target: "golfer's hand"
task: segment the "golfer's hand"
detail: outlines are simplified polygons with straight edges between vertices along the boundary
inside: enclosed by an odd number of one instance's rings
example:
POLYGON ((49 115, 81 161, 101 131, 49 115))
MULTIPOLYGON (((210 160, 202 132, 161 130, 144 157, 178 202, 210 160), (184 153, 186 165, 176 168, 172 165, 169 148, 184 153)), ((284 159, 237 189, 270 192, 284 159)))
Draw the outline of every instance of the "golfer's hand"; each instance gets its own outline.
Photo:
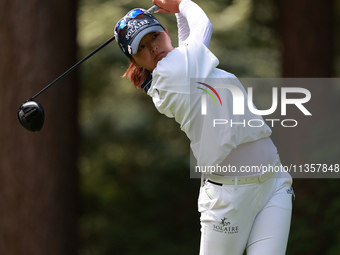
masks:
POLYGON ((156 13, 163 13, 170 14, 179 13, 179 4, 180 4, 182 0, 153 0, 153 4, 157 5, 161 8, 157 10, 156 13))

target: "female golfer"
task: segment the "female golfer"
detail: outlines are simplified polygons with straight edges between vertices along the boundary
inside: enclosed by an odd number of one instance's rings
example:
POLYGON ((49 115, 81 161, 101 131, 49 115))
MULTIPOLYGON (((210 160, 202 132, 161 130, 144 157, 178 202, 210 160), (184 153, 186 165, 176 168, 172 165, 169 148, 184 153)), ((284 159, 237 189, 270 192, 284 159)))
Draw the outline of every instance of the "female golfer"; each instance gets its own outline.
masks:
POLYGON ((156 0, 152 2, 160 7, 159 12, 177 15, 179 47, 174 48, 167 30, 159 22, 156 18, 142 9, 134 9, 118 22, 114 30, 119 46, 130 61, 130 65, 125 74, 136 87, 140 87, 151 97, 158 111, 176 120, 191 142, 191 148, 202 173, 202 182, 198 203, 198 207, 201 214, 201 236, 200 255, 242 255, 246 249, 248 255, 276 255, 285 254, 289 232, 292 206, 292 179, 289 174, 279 171, 282 168, 276 148, 270 139, 271 129, 261 121, 263 117, 253 114, 244 103, 239 103, 246 93, 242 85, 234 75, 217 68, 218 60, 208 48, 212 31, 212 26, 207 16, 199 6, 190 0, 156 0), (258 122, 250 124, 254 119, 258 122))

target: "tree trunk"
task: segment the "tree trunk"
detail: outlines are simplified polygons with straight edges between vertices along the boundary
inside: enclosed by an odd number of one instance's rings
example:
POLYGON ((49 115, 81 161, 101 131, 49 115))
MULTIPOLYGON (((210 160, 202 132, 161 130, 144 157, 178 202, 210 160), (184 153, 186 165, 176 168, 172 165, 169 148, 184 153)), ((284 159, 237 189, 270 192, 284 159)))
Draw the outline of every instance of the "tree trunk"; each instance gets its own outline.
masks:
POLYGON ((30 98, 74 63, 76 59, 76 1, 58 0, 45 1, 31 0, 1 0, 0 5, 0 111, 1 119, 0 138, 0 254, 23 255, 61 255, 76 254, 77 236, 77 172, 76 168, 77 150, 77 90, 75 73, 71 74, 36 99, 44 106, 45 113, 45 125, 40 133, 31 133, 20 126, 17 117, 17 111, 21 103, 30 98))
POLYGON ((333 53, 334 48, 333 41, 333 22, 334 18, 333 11, 333 0, 326 0, 322 1, 316 0, 281 0, 281 31, 283 48, 282 49, 282 73, 283 77, 331 77, 333 69, 333 53))
MULTIPOLYGON (((333 57, 334 53, 333 36, 333 0, 327 0, 323 1, 315 0, 280 0, 281 21, 280 24, 282 47, 282 77, 287 78, 302 78, 331 77, 333 69, 333 57)), ((281 156, 294 163, 308 163, 308 157, 296 141, 305 140, 311 147, 312 132, 316 129, 316 125, 322 125, 324 120, 329 118, 331 106, 329 99, 331 93, 332 87, 326 80, 318 85, 306 84, 305 88, 311 91, 312 99, 308 105, 309 109, 313 116, 311 117, 302 117, 298 109, 290 111, 290 118, 296 118, 299 122, 298 128, 290 129, 284 128, 280 129, 281 145, 283 148, 281 156)))
MULTIPOLYGON (((333 31, 334 18, 333 9, 334 0, 280 0, 282 48, 282 74, 283 78, 292 77, 306 78, 327 77, 332 77, 334 48, 333 31)), ((306 106, 311 113, 312 117, 302 116, 298 109, 292 109, 288 118, 292 118, 298 120, 298 126, 294 128, 282 128, 278 129, 279 141, 278 146, 283 164, 288 166, 291 164, 300 165, 316 163, 330 165, 338 163, 338 153, 335 148, 338 148, 339 138, 337 127, 339 122, 338 113, 338 103, 332 98, 334 88, 330 79, 319 80, 316 84, 314 79, 306 82, 304 87, 311 92, 311 100, 306 106)), ((338 179, 306 179, 307 175, 302 172, 301 178, 294 179, 294 187, 297 197, 294 203, 291 234, 290 238, 293 242, 288 247, 288 254, 308 254, 313 255, 326 254, 333 250, 337 243, 336 239, 338 228, 334 223, 334 219, 323 217, 328 213, 333 214, 328 209, 335 205, 333 201, 338 194, 338 179)), ((309 175, 308 177, 320 177, 320 174, 309 175)))

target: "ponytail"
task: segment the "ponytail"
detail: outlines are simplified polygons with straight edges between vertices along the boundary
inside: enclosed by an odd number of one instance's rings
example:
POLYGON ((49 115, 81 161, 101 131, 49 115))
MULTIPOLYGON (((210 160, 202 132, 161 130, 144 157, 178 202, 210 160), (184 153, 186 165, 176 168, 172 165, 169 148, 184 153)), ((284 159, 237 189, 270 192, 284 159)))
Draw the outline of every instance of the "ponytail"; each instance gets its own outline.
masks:
POLYGON ((141 85, 144 81, 150 74, 150 72, 144 68, 137 65, 135 61, 133 59, 129 58, 130 64, 128 68, 122 77, 124 78, 127 77, 136 88, 140 88, 141 85))

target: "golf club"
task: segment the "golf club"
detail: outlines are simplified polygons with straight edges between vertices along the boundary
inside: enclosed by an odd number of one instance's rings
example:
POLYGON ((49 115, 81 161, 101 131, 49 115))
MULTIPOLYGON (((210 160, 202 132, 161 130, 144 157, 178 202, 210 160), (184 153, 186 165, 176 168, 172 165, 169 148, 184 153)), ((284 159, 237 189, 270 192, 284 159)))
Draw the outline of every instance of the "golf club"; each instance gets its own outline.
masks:
MULTIPOLYGON (((39 102, 33 100, 62 78, 100 50, 106 46, 116 38, 113 36, 105 42, 82 59, 70 68, 49 84, 36 94, 21 105, 18 110, 18 118, 22 126, 28 130, 32 132, 37 132, 41 130, 44 124, 45 117, 44 110, 42 106, 39 102)), ((153 13, 160 8, 156 5, 155 5, 147 10, 148 13, 153 13)))

